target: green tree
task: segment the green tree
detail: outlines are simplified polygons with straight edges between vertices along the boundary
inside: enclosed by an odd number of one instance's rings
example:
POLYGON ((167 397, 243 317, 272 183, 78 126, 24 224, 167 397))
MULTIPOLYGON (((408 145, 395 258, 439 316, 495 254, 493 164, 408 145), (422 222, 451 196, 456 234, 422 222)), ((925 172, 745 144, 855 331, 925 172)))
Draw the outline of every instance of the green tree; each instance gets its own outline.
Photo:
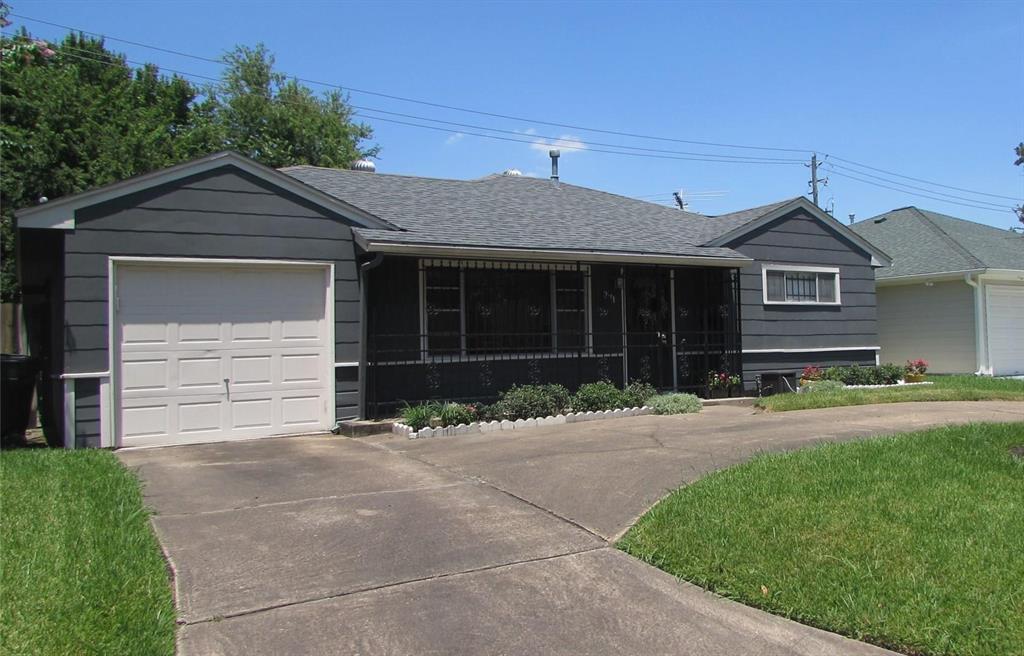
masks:
POLYGON ((202 138, 212 141, 219 149, 230 148, 272 167, 306 164, 329 167, 346 167, 359 158, 377 155, 377 146, 365 148, 360 145, 372 136, 372 128, 352 121, 352 111, 343 94, 334 90, 320 96, 298 82, 274 70, 274 57, 261 43, 253 48, 238 46, 224 57, 226 68, 221 83, 209 85, 203 90, 207 97, 194 109, 205 123, 202 138))
MULTIPOLYGON (((16 209, 36 204, 41 197, 56 198, 230 148, 272 167, 306 164, 344 168, 360 157, 376 155, 378 148, 361 146, 373 133, 368 126, 354 123, 346 98, 337 91, 321 95, 273 70, 274 59, 264 46, 238 47, 223 58, 226 65, 222 82, 198 88, 181 77, 162 75, 156 66, 131 67, 123 56, 106 50, 103 41, 71 33, 57 46, 38 41, 23 30, 16 36, 0 38, 0 255, 0 293, 5 301, 17 297, 13 218, 16 209)), ((0 23, 8 11, 0 1, 0 23)))

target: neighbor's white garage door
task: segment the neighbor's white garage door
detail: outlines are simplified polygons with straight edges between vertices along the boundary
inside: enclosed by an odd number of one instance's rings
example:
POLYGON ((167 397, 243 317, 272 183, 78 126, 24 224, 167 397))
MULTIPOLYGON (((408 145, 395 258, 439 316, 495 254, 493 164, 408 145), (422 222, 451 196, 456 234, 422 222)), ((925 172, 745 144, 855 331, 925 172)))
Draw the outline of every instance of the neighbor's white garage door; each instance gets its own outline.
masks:
POLYGON ((990 361, 995 375, 1017 375, 1024 374, 1024 287, 1003 285, 987 285, 987 320, 989 339, 989 349, 990 361))
POLYGON ((331 327, 328 320, 329 267, 296 265, 143 265, 118 263, 115 273, 115 363, 118 395, 117 420, 119 446, 178 444, 299 433, 329 429, 333 412, 331 327))

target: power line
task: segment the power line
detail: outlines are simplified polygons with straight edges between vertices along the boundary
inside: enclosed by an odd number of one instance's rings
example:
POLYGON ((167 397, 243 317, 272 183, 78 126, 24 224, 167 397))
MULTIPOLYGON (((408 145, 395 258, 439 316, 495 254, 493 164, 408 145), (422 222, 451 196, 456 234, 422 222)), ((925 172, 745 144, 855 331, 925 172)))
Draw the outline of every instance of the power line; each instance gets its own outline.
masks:
MULTIPOLYGON (((527 118, 439 103, 320 81, 288 75, 298 81, 355 93, 370 95, 405 102, 445 109, 516 121, 634 138, 717 147, 797 153, 808 153, 810 149, 781 148, 689 140, 603 129, 571 124, 527 118)), ((59 28, 91 35, 140 47, 152 49, 219 65, 226 65, 223 61, 179 51, 168 49, 72 27, 11 12, 11 16, 59 28)))
MULTIPOLYGON (((792 164, 800 160, 770 159, 741 159, 736 156, 720 156, 712 154, 708 156, 681 156, 643 152, 627 152, 605 148, 596 148, 586 147, 587 152, 659 159, 686 161, 697 161, 714 163, 751 164, 792 164), (721 157, 733 157, 725 160, 721 157)), ((516 138, 461 130, 461 133, 471 136, 531 145, 537 144, 539 139, 545 139, 557 142, 562 139, 537 135, 524 135, 516 133, 526 138, 516 138)), ((362 111, 354 111, 353 115, 376 121, 380 121, 451 134, 452 129, 372 115, 362 111)), ((119 66, 117 62, 97 58, 91 51, 62 45, 60 52, 67 56, 94 63, 113 66, 119 66), (71 50, 77 52, 65 52, 71 50)), ((219 82, 218 78, 167 68, 162 69, 180 75, 219 82)), ((141 66, 145 64, 124 58, 124 62, 141 66)), ((421 118, 420 120, 434 120, 429 118, 421 118)), ((586 145, 586 141, 580 143, 586 145)))
POLYGON ((832 171, 833 175, 858 181, 867 184, 888 189, 910 195, 926 198, 937 201, 952 204, 988 211, 1012 211, 1011 207, 1002 207, 998 206, 988 207, 955 201, 920 193, 909 192, 903 189, 898 188, 846 174, 832 171))
MULTIPOLYGON (((948 189, 979 195, 1017 201, 1022 199, 972 190, 934 182, 893 172, 859 163, 833 155, 830 155, 832 159, 856 166, 910 180, 948 189)), ((863 175, 868 175, 864 172, 863 175)))
MULTIPOLYGON (((812 152, 810 149, 778 148, 688 140, 603 129, 551 121, 538 120, 438 103, 297 77, 289 76, 301 82, 335 89, 485 116, 634 138, 701 145, 716 147, 800 153, 812 152)), ((584 142, 580 139, 580 143, 622 150, 607 150, 596 148, 586 148, 592 152, 638 156, 646 156, 640 153, 663 153, 677 155, 692 155, 692 157, 669 157, 652 154, 647 156, 662 159, 674 159, 723 163, 791 163, 801 160, 709 153, 694 153, 597 142, 584 142), (641 151, 631 153, 623 150, 641 151)), ((374 116, 364 113, 370 111, 417 120, 514 135, 524 134, 516 131, 455 122, 369 107, 350 105, 359 115, 369 119, 394 123, 422 129, 428 129, 450 133, 448 129, 374 116)), ((165 53, 223 66, 226 61, 80 29, 58 23, 12 13, 15 17, 71 31, 87 34, 165 53)), ((881 169, 832 155, 827 157, 859 167, 930 185, 972 194, 1017 201, 1014 197, 986 193, 934 182, 881 169)), ((952 195, 891 180, 839 165, 834 165, 852 172, 903 187, 1001 208, 994 203, 952 195)), ((532 144, 538 139, 558 142, 562 138, 528 134, 529 140, 504 138, 487 134, 462 132, 472 136, 532 144)), ((979 209, 983 207, 905 191, 905 189, 873 183, 877 186, 901 192, 979 209)), ((220 83, 220 78, 161 67, 164 70, 184 76, 220 83)), ((833 170, 834 174, 871 184, 871 182, 849 175, 841 174, 833 170)), ((149 65, 122 58, 125 62, 140 66, 149 65)))
MULTIPOLYGON (((849 167, 829 162, 828 164, 833 172, 837 168, 853 173, 884 182, 886 182, 910 189, 921 191, 963 201, 997 205, 998 203, 960 196, 940 191, 929 189, 892 180, 884 177, 878 176, 849 167)), ((999 197, 1011 200, 1017 200, 1010 197, 999 197)))

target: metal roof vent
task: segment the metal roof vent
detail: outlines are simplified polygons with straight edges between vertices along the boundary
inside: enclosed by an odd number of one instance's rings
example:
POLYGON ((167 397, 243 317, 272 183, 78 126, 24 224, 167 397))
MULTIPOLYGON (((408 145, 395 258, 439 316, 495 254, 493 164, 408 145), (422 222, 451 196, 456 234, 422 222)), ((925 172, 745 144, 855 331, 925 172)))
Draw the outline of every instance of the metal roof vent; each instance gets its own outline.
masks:
POLYGON ((353 163, 350 167, 351 170, 371 173, 375 172, 376 168, 375 164, 371 161, 367 159, 359 159, 353 163))
POLYGON ((510 168, 505 170, 502 174, 504 176, 514 177, 518 177, 522 175, 521 171, 515 168, 510 168))

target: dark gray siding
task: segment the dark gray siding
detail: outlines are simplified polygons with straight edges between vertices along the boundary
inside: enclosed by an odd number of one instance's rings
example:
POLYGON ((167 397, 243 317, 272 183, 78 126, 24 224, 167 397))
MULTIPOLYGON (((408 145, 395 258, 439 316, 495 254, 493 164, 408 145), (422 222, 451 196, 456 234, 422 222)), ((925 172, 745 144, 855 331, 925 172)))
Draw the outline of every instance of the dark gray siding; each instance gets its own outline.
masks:
MULTIPOLYGON (((65 288, 64 347, 66 372, 105 371, 108 367, 108 256, 191 257, 333 261, 335 266, 335 324, 336 360, 346 363, 359 360, 359 301, 357 265, 349 221, 233 167, 228 166, 78 211, 75 230, 66 233, 64 248, 65 288)), ((338 371, 337 414, 340 419, 357 415, 356 384, 349 373, 338 371)))
MULTIPOLYGON (((781 349, 806 349, 878 346, 874 274, 870 255, 829 227, 802 212, 797 211, 727 245, 756 261, 741 270, 741 306, 744 350, 781 349), (762 265, 767 263, 833 267, 840 268, 841 306, 784 306, 763 304, 762 265)), ((755 373, 798 368, 808 364, 874 364, 874 351, 842 352, 837 356, 827 352, 800 354, 744 354, 745 379, 749 385, 755 373)))
POLYGON ((99 379, 78 379, 74 381, 75 397, 75 447, 100 447, 100 412, 99 379))

